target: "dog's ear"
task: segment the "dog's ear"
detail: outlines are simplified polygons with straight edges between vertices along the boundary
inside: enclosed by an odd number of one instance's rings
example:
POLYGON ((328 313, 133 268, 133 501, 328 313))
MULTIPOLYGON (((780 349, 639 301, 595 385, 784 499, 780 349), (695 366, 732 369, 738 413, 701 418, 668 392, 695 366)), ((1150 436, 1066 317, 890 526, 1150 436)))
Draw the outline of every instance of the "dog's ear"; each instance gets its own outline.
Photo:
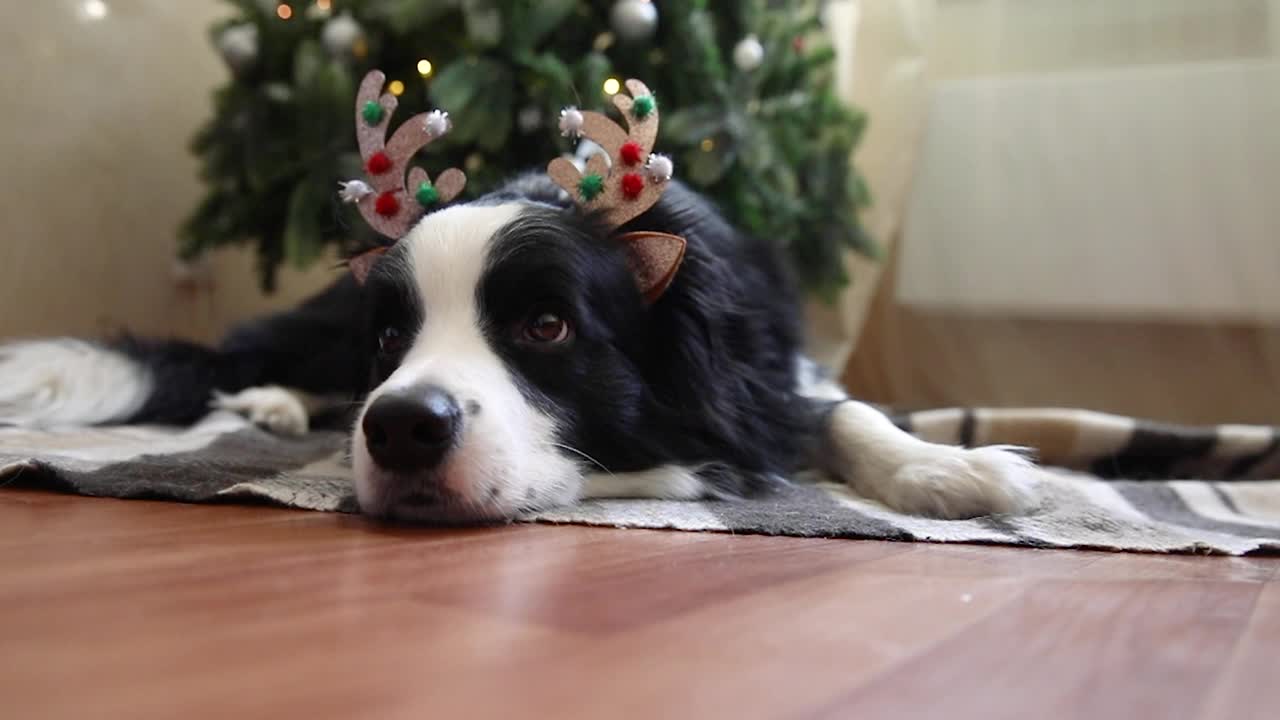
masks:
POLYGON ((687 244, 685 238, 661 232, 638 231, 625 233, 615 238, 622 244, 628 265, 646 303, 652 304, 664 293, 673 281, 685 254, 687 244))
POLYGON ((373 267, 377 262, 390 248, 385 246, 381 246, 367 251, 350 259, 346 264, 359 285, 364 285, 373 267))

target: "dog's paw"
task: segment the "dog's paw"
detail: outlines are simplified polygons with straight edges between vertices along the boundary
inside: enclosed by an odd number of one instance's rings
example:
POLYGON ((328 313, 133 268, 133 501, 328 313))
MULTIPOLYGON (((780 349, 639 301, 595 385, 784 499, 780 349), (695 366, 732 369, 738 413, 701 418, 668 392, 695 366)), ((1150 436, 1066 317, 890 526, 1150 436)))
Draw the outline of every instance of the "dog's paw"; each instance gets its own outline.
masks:
POLYGON ((307 434, 309 427, 308 413, 303 403, 294 393, 277 386, 254 387, 234 394, 215 393, 211 404, 215 408, 235 412, 244 416, 254 423, 280 435, 295 436, 307 434))
POLYGON ((896 511, 941 519, 965 519, 988 515, 1026 512, 1033 505, 1034 497, 1031 462, 1015 448, 996 446, 968 449, 934 445, 919 457, 901 465, 895 472, 892 482, 886 488, 884 503, 896 511))

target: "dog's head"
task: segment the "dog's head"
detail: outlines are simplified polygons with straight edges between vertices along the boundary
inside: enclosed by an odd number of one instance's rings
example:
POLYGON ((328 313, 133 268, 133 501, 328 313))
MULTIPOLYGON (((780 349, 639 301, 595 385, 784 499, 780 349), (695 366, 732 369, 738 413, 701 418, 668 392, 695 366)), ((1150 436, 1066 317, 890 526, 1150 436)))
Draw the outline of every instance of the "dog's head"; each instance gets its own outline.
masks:
POLYGON ((373 384, 355 428, 353 446, 357 493, 363 509, 376 515, 431 521, 498 519, 512 516, 521 509, 567 503, 577 497, 584 472, 619 458, 593 441, 595 437, 628 432, 644 406, 645 382, 641 366, 649 338, 645 303, 618 245, 609 242, 588 218, 569 207, 557 207, 509 194, 433 212, 373 265, 365 281, 373 384))
POLYGON ((628 472, 670 463, 731 462, 738 466, 767 465, 779 440, 767 431, 788 419, 794 326, 788 314, 765 310, 785 284, 768 275, 776 266, 748 256, 748 246, 709 205, 671 180, 671 159, 651 152, 659 128, 657 103, 645 85, 632 79, 613 102, 629 126, 625 130, 602 114, 567 108, 561 118, 565 133, 592 138, 603 150, 578 167, 562 157, 551 161, 546 175, 529 176, 481 200, 427 212, 461 190, 462 174, 448 169, 432 183, 423 171, 413 168, 402 185, 413 150, 448 130, 444 114, 415 117, 383 143, 395 97, 377 94, 385 78, 374 71, 362 83, 357 108, 357 134, 372 185, 353 180, 342 191, 378 230, 398 241, 387 251, 365 255, 352 264, 367 296, 373 386, 357 420, 353 441, 357 494, 364 511, 380 516, 434 522, 492 520, 577 499, 587 472, 628 472))
POLYGON ((506 192, 431 213, 371 266, 363 286, 369 327, 366 351, 373 357, 371 389, 356 421, 352 446, 357 494, 363 511, 382 517, 439 523, 505 519, 525 510, 571 503, 579 497, 586 472, 629 472, 668 463, 731 459, 741 465, 767 465, 785 439, 772 437, 774 424, 787 420, 784 404, 770 404, 785 395, 795 330, 789 323, 742 302, 772 303, 786 286, 742 261, 734 233, 705 201, 677 185, 643 220, 646 228, 689 237, 689 251, 671 288, 653 303, 637 284, 634 267, 609 227, 558 196, 558 190, 544 176, 524 179, 506 192))

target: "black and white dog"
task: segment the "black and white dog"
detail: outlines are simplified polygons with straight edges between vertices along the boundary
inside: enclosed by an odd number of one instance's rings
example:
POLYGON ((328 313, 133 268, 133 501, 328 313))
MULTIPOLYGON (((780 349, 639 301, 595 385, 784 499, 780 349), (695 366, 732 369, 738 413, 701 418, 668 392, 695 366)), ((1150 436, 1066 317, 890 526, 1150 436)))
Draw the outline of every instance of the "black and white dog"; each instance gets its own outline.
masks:
POLYGON ((240 326, 216 349, 169 341, 125 340, 104 345, 73 340, 27 341, 0 347, 0 422, 25 426, 196 421, 213 405, 238 411, 279 432, 305 431, 308 415, 331 398, 359 398, 351 444, 355 487, 362 510, 374 516, 431 523, 495 521, 589 497, 693 498, 746 496, 803 467, 818 467, 895 510, 947 519, 1018 511, 1028 505, 1027 460, 1006 448, 967 449, 931 444, 901 431, 876 409, 850 399, 803 358, 799 302, 769 244, 741 235, 704 199, 673 181, 658 203, 628 226, 678 235, 689 243, 680 271, 657 303, 644 303, 618 246, 544 174, 524 176, 485 198, 432 211, 374 265, 364 285, 347 276, 295 310, 240 326))

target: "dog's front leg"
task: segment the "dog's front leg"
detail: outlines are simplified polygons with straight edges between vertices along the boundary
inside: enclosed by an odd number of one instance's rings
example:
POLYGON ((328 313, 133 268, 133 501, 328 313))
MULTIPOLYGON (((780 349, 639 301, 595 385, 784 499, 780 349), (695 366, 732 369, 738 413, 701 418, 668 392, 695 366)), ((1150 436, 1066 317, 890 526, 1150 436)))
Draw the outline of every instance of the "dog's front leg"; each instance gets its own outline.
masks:
POLYGON ((1031 463, 1013 448, 997 446, 969 449, 926 442, 898 428, 882 412, 863 403, 847 399, 833 406, 824 425, 825 437, 819 448, 817 461, 820 467, 848 484, 858 493, 900 512, 945 519, 961 519, 999 513, 1015 513, 1027 509, 1031 503, 1031 463))
POLYGON ((331 399, 315 396, 299 390, 275 386, 260 386, 229 394, 215 391, 210 404, 212 408, 234 412, 244 416, 252 422, 280 435, 296 436, 308 433, 310 417, 334 403, 331 399))

